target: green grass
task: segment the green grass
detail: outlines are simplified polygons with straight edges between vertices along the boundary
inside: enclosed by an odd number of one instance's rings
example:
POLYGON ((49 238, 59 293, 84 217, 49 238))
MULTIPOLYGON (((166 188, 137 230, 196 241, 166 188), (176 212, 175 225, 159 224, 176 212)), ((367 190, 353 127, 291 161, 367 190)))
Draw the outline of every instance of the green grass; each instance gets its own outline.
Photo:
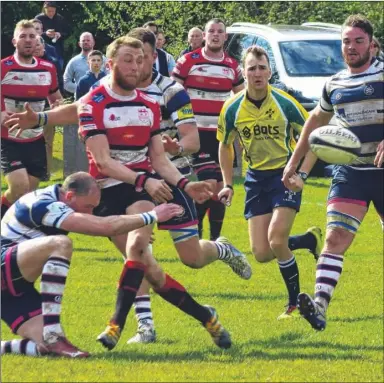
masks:
MULTIPOLYGON (((2 382, 179 382, 194 381, 199 382, 383 382, 383 235, 377 214, 372 207, 365 219, 355 242, 347 253, 344 264, 344 270, 329 310, 327 330, 320 333, 313 331, 304 319, 277 321, 276 317, 282 312, 286 299, 285 288, 276 263, 259 264, 248 254, 254 273, 250 281, 241 280, 224 264, 217 262, 201 270, 193 270, 181 265, 167 232, 156 232, 155 254, 163 268, 182 283, 200 303, 213 305, 218 311, 222 322, 232 334, 233 348, 224 352, 215 347, 206 331, 200 325, 157 296, 152 294, 152 304, 158 335, 158 342, 151 345, 127 345, 125 341, 135 333, 136 324, 131 312, 120 343, 112 352, 105 351, 94 339, 103 330, 114 306, 116 283, 122 266, 121 257, 107 239, 76 235, 70 235, 74 243, 74 255, 64 298, 62 321, 69 339, 75 344, 91 352, 93 356, 90 360, 75 360, 2 356, 2 382)), ((302 209, 296 220, 293 233, 304 232, 309 226, 317 225, 325 229, 325 203, 329 180, 309 180, 304 193, 302 209)), ((247 251, 249 247, 246 222, 243 218, 244 190, 238 182, 234 204, 228 209, 223 231, 238 247, 247 251)), ((302 290, 312 294, 315 276, 315 261, 307 251, 297 251, 302 290)), ((14 337, 3 324, 2 339, 10 339, 14 337)), ((61 176, 58 166, 52 180, 57 181, 61 176)), ((58 157, 56 165, 61 165, 58 157)))

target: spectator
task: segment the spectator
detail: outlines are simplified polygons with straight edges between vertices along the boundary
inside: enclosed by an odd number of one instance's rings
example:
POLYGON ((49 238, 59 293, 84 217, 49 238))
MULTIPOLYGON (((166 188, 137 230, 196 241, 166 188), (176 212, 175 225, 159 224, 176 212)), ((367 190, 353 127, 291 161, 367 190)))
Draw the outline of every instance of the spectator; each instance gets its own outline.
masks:
MULTIPOLYGON (((56 59, 57 63, 59 61, 59 57, 58 59, 56 48, 52 45, 44 42, 45 50, 45 51, 48 56, 52 58, 56 59)), ((41 36, 43 35, 43 26, 42 22, 38 19, 32 19, 31 21, 33 24, 35 28, 38 35, 41 36)), ((62 71, 62 69, 60 69, 60 74, 62 71)), ((59 71, 58 74, 59 76, 59 71)))
POLYGON ((194 27, 189 30, 188 35, 188 41, 189 45, 187 49, 186 49, 181 52, 179 57, 181 57, 187 53, 188 53, 197 49, 203 47, 204 43, 203 42, 203 32, 200 28, 196 27, 194 27))
POLYGON ((156 44, 156 48, 160 49, 164 49, 163 48, 166 43, 166 38, 163 32, 161 31, 159 31, 157 37, 156 44))
POLYGON ((51 43, 55 47, 61 70, 63 70, 64 66, 64 41, 68 36, 70 32, 69 26, 67 22, 61 14, 57 13, 57 2, 53 1, 45 1, 42 12, 34 18, 41 21, 43 26, 43 33, 42 35, 46 43, 51 43))
POLYGON ((75 96, 75 100, 79 99, 83 96, 88 93, 92 85, 98 81, 106 75, 106 72, 102 70, 103 60, 103 53, 97 50, 94 50, 89 53, 88 58, 89 71, 82 77, 80 79, 77 85, 75 96))
MULTIPOLYGON (((175 65, 175 61, 173 57, 168 53, 161 49, 156 48, 157 56, 155 63, 154 62, 154 67, 158 72, 164 76, 169 77, 172 72, 175 65)), ((159 31, 158 26, 155 22, 151 21, 144 24, 142 28, 147 28, 153 32, 157 38, 159 31)))
MULTIPOLYGON (((88 63, 87 59, 89 54, 93 49, 95 45, 95 41, 93 35, 89 32, 85 32, 81 34, 79 41, 79 45, 81 49, 81 52, 70 60, 67 65, 64 74, 64 89, 72 94, 74 94, 76 90, 76 87, 81 77, 83 77, 89 69, 88 63)), ((103 56, 103 64, 105 64, 105 59, 103 56)))

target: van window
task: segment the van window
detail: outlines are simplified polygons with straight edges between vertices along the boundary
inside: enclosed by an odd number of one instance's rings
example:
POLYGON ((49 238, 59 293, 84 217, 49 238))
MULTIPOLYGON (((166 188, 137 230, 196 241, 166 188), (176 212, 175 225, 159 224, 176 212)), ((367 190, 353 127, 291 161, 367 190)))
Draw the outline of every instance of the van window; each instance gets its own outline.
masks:
POLYGON ((248 34, 235 34, 231 41, 230 41, 227 52, 231 57, 235 58, 238 62, 239 63, 241 63, 242 57, 244 52, 249 46, 253 45, 256 38, 256 36, 248 34))
POLYGON ((301 40, 299 41, 294 41, 280 42, 279 44, 285 68, 289 76, 330 76, 344 69, 345 66, 341 51, 341 40, 301 40))

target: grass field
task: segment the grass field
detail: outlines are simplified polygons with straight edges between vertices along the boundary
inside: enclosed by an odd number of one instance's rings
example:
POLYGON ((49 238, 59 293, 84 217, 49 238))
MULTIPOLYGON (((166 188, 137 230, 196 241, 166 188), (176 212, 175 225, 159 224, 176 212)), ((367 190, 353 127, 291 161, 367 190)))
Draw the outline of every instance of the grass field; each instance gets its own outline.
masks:
MULTIPOLYGON (((224 264, 217 262, 201 270, 193 270, 181 265, 167 232, 156 232, 155 254, 165 270, 185 285, 199 302, 212 305, 219 311, 221 321, 232 334, 233 347, 223 352, 213 344, 207 332, 196 322, 165 302, 160 297, 153 295, 152 304, 158 335, 158 342, 150 345, 127 345, 125 341, 134 334, 136 326, 132 312, 120 342, 112 352, 105 351, 94 339, 103 330, 114 306, 116 284, 122 265, 121 257, 107 239, 76 235, 70 235, 74 243, 74 255, 64 298, 62 321, 69 339, 78 346, 91 352, 93 357, 88 360, 75 360, 5 356, 1 360, 2 382, 241 382, 383 382, 383 236, 377 213, 371 208, 361 227, 358 237, 345 258, 343 273, 330 307, 326 331, 319 333, 313 331, 304 319, 277 321, 276 317, 281 313, 286 302, 285 288, 276 263, 258 264, 252 258, 249 248, 246 222, 243 218, 244 190, 238 182, 234 203, 227 211, 223 233, 248 254, 254 273, 250 281, 242 281, 224 264)), ((310 179, 305 189, 301 213, 297 217, 293 233, 301 233, 314 224, 325 229, 325 203, 329 181, 322 179, 310 179)), ((315 275, 315 263, 312 255, 304 251, 297 251, 302 291, 313 293, 315 275)), ((2 325, 2 340, 13 338, 9 330, 2 325)), ((60 149, 56 146, 56 169, 60 168, 60 149)), ((52 180, 58 181, 62 173, 57 169, 52 180)), ((60 145, 60 134, 55 143, 60 145)))

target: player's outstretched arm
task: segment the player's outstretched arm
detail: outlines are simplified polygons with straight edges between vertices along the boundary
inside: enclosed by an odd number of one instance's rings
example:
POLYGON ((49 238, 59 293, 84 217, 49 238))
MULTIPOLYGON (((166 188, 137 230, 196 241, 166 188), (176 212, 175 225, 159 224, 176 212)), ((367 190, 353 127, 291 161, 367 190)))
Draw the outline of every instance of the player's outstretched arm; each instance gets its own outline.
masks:
POLYGON ((131 231, 156 222, 164 222, 182 213, 182 209, 180 205, 172 204, 162 204, 155 207, 152 211, 145 213, 133 215, 126 215, 103 217, 97 217, 89 214, 77 213, 76 212, 69 215, 62 223, 60 228, 67 231, 83 234, 98 236, 105 236, 109 237, 130 232, 131 231))
POLYGON ((24 130, 30 129, 35 127, 38 125, 62 126, 78 123, 77 110, 77 104, 75 103, 63 105, 55 108, 49 111, 37 113, 31 107, 29 103, 25 103, 25 112, 17 113, 12 114, 5 124, 9 131, 18 131, 18 135, 24 130))

